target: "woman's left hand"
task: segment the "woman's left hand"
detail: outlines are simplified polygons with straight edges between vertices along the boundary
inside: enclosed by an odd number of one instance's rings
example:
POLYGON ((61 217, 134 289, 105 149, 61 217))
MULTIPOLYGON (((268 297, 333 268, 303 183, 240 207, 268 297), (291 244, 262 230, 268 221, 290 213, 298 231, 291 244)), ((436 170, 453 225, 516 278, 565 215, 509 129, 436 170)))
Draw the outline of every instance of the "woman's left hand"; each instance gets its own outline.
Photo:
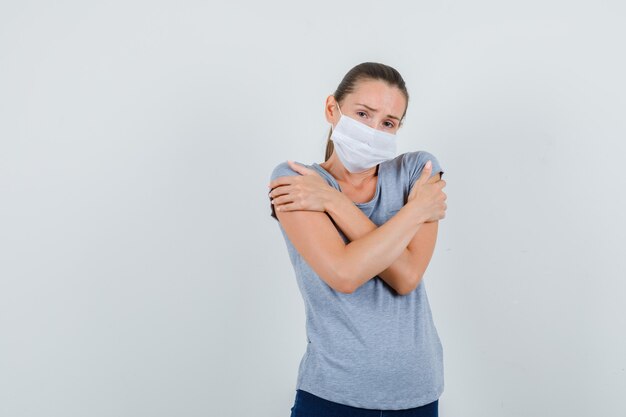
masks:
POLYGON ((324 212, 336 196, 337 190, 331 186, 314 170, 295 163, 292 161, 288 161, 290 168, 303 175, 291 176, 284 176, 276 178, 269 183, 269 188, 271 188, 269 195, 276 210, 283 211, 306 210, 324 212))

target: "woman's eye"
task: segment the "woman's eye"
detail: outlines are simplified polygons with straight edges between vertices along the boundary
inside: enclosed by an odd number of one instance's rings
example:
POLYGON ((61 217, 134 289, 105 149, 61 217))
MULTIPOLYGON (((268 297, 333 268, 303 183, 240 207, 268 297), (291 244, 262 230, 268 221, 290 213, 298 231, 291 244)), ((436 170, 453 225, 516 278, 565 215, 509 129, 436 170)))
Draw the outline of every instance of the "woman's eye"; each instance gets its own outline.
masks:
POLYGON ((365 112, 361 111, 357 111, 357 114, 360 114, 358 115, 363 114, 367 114, 365 112))
POLYGON ((391 122, 385 122, 388 123, 387 127, 392 128, 394 127, 394 124, 391 122))

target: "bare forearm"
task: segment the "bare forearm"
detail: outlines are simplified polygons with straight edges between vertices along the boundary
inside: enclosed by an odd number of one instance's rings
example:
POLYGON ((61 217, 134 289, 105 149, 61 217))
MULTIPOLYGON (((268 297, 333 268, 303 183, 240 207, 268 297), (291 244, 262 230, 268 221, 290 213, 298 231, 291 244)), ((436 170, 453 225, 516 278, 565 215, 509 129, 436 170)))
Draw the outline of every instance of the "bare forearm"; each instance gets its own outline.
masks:
MULTIPOLYGON (((345 253, 341 255, 342 262, 340 266, 341 276, 350 281, 353 287, 357 288, 370 279, 390 267, 403 253, 411 240, 424 221, 418 207, 409 202, 391 219, 379 227, 373 227, 366 231, 364 227, 358 229, 366 232, 359 237, 352 240, 345 248, 345 253)), ((406 283, 400 283, 399 288, 405 288, 406 283)), ((354 233, 353 228, 349 233, 354 233)))
MULTIPOLYGON (((346 197, 342 195, 332 201, 326 210, 349 240, 353 241, 361 238, 370 232, 379 228, 367 216, 346 197)), ((399 293, 403 293, 407 288, 411 288, 419 278, 414 276, 415 272, 411 266, 409 250, 405 246, 398 257, 392 260, 391 264, 382 271, 376 274, 399 293)), ((416 231, 421 227, 421 222, 416 231)))

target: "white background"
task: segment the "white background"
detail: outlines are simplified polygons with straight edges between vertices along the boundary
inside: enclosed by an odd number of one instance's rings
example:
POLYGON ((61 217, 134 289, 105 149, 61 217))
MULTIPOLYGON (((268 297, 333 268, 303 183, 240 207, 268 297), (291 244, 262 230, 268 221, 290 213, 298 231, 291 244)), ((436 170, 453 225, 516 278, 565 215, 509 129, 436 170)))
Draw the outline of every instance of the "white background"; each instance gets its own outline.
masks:
POLYGON ((294 399, 297 367, 305 348, 304 309, 283 239, 270 211, 266 185, 272 168, 281 161, 322 162, 328 129, 322 106, 347 71, 359 62, 374 61, 391 65, 403 75, 411 96, 405 125, 399 134, 400 151, 426 150, 436 155, 445 171, 448 212, 441 225, 436 250, 425 277, 435 321, 444 347, 445 391, 440 400, 441 417, 624 416, 626 384, 625 213, 626 65, 624 50, 626 7, 619 1, 377 1, 251 2, 127 1, 106 2, 5 1, 0 4, 0 416, 288 416, 294 399))

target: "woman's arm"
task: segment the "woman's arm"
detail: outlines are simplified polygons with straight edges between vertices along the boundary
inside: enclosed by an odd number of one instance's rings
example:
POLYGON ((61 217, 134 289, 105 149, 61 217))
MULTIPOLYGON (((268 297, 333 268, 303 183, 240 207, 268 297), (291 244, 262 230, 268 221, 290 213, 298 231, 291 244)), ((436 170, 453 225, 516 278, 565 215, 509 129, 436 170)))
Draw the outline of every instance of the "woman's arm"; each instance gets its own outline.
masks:
POLYGON ((387 268, 400 256, 425 219, 422 207, 412 201, 403 206, 394 217, 384 224, 368 232, 347 244, 344 243, 327 213, 323 212, 298 210, 294 211, 286 211, 276 210, 276 215, 289 239, 298 252, 317 274, 330 286, 339 292, 350 293, 387 268))
MULTIPOLYGON (((408 245, 394 261, 384 270, 377 275, 394 289, 399 294, 404 295, 410 293, 419 285, 432 256, 437 236, 438 222, 421 223, 408 245)), ((326 210, 343 233, 352 241, 360 238, 378 227, 351 201, 343 194, 338 192, 328 204, 326 210)), ((436 174, 426 182, 433 183, 440 179, 440 174, 436 174)))
MULTIPOLYGON (((298 210, 288 211, 278 207, 276 211, 276 215, 288 237, 296 249, 316 273, 329 285, 338 291, 350 293, 367 281, 389 267, 403 252, 423 223, 427 221, 436 221, 445 215, 445 195, 441 189, 446 183, 430 184, 426 183, 430 175, 430 169, 425 169, 413 189, 419 190, 419 198, 412 199, 391 219, 383 225, 368 232, 346 245, 339 235, 327 212, 298 210)), ((287 175, 298 175, 284 162, 278 166, 271 175, 275 179, 283 173, 287 175)))

